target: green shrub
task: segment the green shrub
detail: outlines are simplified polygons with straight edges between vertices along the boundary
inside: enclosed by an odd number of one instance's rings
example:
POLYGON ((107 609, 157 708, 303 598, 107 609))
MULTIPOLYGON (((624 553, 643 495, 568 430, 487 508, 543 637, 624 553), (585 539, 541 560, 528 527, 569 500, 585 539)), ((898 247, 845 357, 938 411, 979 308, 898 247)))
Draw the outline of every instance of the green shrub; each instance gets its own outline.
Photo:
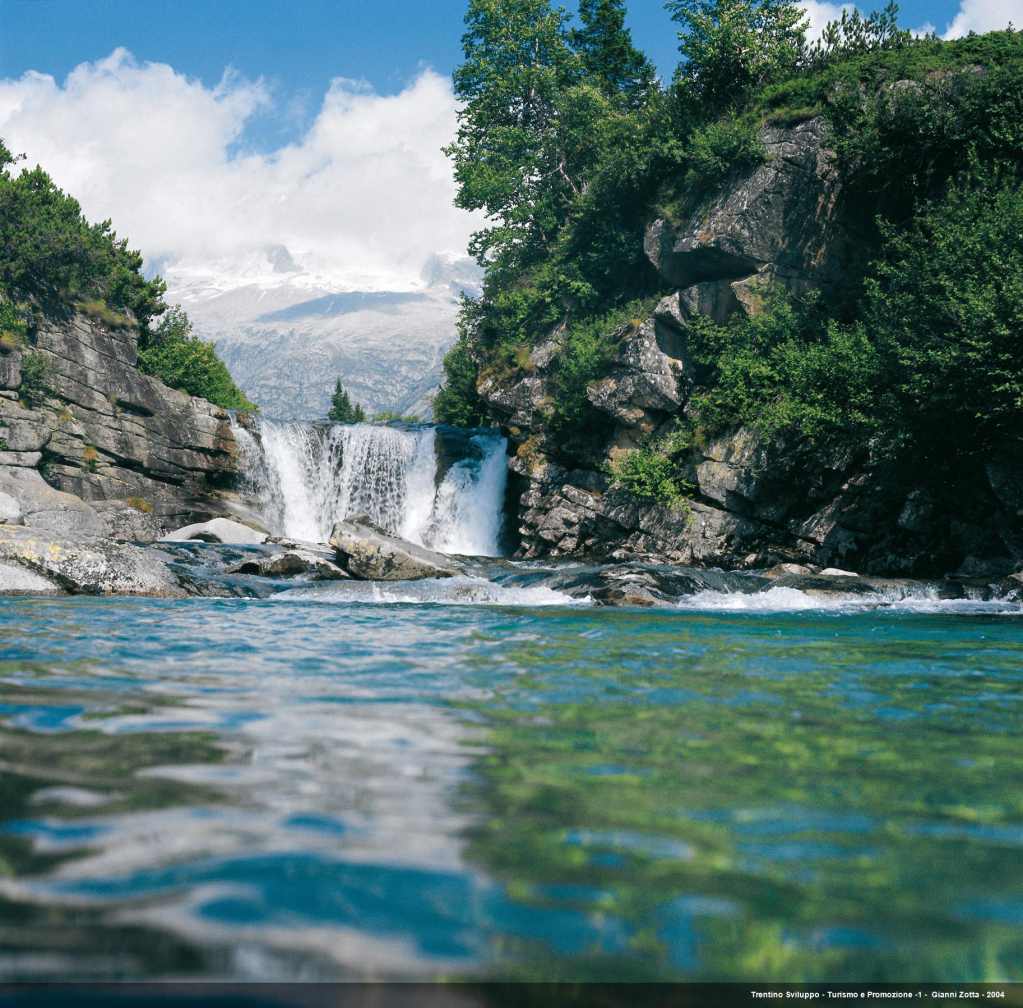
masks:
POLYGON ((567 437, 602 430, 610 423, 607 415, 596 409, 588 399, 587 389, 608 374, 612 357, 619 342, 648 317, 657 299, 649 300, 635 301, 607 313, 571 321, 559 340, 557 373, 554 385, 554 401, 548 427, 556 436, 567 437))
POLYGON ((128 249, 126 240, 117 238, 108 221, 93 225, 85 220, 78 202, 61 191, 40 167, 16 175, 7 169, 17 160, 0 142, 0 285, 6 292, 19 292, 44 300, 71 303, 101 299, 113 310, 129 309, 143 325, 165 307, 161 299, 166 287, 160 277, 148 281, 142 274, 142 258, 139 252, 128 249))
POLYGON ((679 457, 689 446, 689 441, 683 429, 677 429, 659 438, 651 438, 646 444, 623 453, 609 463, 605 470, 611 478, 612 486, 624 488, 635 497, 678 510, 688 510, 687 499, 694 488, 683 479, 679 457))
POLYGON ((397 411, 385 410, 374 415, 371 422, 385 422, 396 421, 415 424, 422 423, 422 419, 416 414, 403 414, 397 411))
POLYGON ((23 353, 20 361, 21 375, 20 397, 26 405, 32 408, 40 404, 53 393, 53 366, 49 358, 41 351, 31 350, 23 353))
POLYGON ((445 382, 434 397, 432 405, 435 420, 439 423, 469 428, 490 425, 491 421, 485 405, 477 390, 477 379, 476 368, 469 356, 466 338, 464 332, 444 358, 445 382))
POLYGON ((183 310, 178 306, 167 312, 154 331, 144 330, 140 339, 138 360, 140 368, 145 372, 159 378, 168 385, 194 396, 202 397, 222 408, 254 411, 258 409, 244 394, 233 381, 227 368, 217 355, 213 344, 199 340, 192 332, 191 323, 183 310))

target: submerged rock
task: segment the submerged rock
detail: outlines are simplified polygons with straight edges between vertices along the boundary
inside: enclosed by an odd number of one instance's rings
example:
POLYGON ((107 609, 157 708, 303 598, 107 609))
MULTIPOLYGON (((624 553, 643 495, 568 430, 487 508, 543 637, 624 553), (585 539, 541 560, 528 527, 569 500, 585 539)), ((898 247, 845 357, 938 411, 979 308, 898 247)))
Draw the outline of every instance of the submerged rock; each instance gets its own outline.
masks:
POLYGON ((447 556, 421 547, 392 535, 365 516, 361 515, 348 518, 335 524, 330 537, 330 545, 336 548, 338 560, 352 576, 364 580, 392 581, 454 576, 459 573, 447 556))
POLYGON ((883 597, 878 588, 855 575, 836 576, 823 574, 790 574, 775 579, 766 587, 773 588, 789 588, 797 590, 810 597, 829 598, 839 600, 861 599, 866 596, 876 596, 880 601, 883 597))
POLYGON ((40 576, 47 584, 38 584, 33 593, 53 594, 48 589, 56 586, 74 594, 104 595, 108 594, 165 597, 183 597, 187 595, 177 577, 159 557, 142 548, 128 544, 99 541, 80 542, 43 535, 34 528, 0 525, 0 560, 40 576))
MULTIPOLYGON (((734 575, 712 571, 653 565, 627 564, 596 568, 565 568, 559 571, 527 576, 529 584, 540 584, 563 592, 574 598, 589 598, 599 606, 674 606, 684 597, 707 591, 723 593, 733 592, 746 594, 756 592, 766 583, 763 578, 749 575, 734 575)), ((506 579, 507 583, 515 583, 515 579, 506 579)))
POLYGON ((268 533, 257 530, 247 525, 224 518, 215 518, 208 521, 186 526, 163 536, 161 540, 169 542, 201 541, 231 544, 256 544, 264 542, 268 537, 268 533))

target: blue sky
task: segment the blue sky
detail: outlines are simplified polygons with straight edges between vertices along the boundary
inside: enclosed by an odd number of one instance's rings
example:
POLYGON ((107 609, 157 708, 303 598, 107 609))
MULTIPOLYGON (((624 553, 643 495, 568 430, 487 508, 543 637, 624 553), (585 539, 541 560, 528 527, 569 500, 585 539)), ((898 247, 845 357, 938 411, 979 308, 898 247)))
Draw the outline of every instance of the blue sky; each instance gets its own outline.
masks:
MULTIPOLYGON (((424 63, 448 75, 459 60, 464 0, 145 0, 0 0, 0 76, 11 77, 33 70, 62 78, 77 64, 102 58, 121 45, 141 60, 162 62, 214 86, 229 65, 252 79, 263 76, 279 84, 287 93, 318 97, 331 79, 339 76, 365 79, 380 93, 398 92, 424 63)), ((658 0, 631 0, 628 20, 637 44, 654 59, 663 75, 670 74, 676 62, 674 25, 658 0)), ((941 32, 959 11, 959 0, 906 0, 901 5, 901 23, 914 28, 929 22, 941 32)))
MULTIPOLYGON (((452 168, 439 149, 451 140, 457 122, 449 75, 459 61, 464 0, 0 0, 0 136, 78 198, 90 219, 108 218, 153 262, 230 260, 251 255, 268 244, 286 244, 304 265, 353 285, 386 286, 412 282, 431 252, 459 254, 482 220, 453 207, 452 168)), ((1010 19, 1023 26, 1023 0, 904 0, 901 21, 907 27, 933 26, 944 35, 1003 28, 1010 19)), ((636 42, 668 77, 676 64, 676 29, 659 0, 631 0, 628 19, 636 42)), ((817 28, 841 10, 834 0, 803 0, 817 28)))

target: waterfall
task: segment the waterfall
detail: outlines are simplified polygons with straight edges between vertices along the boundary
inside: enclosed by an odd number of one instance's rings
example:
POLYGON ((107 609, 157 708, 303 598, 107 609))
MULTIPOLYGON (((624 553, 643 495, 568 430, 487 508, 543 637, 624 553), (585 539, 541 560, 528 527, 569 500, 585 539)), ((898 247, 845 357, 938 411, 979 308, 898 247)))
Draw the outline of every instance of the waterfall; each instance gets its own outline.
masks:
POLYGON ((244 427, 235 420, 235 434, 244 454, 246 489, 255 502, 266 527, 273 533, 304 541, 326 542, 334 523, 350 515, 365 514, 385 529, 412 542, 443 552, 498 556, 506 478, 505 439, 494 431, 454 432, 447 428, 446 441, 457 435, 454 462, 450 445, 443 448, 437 428, 381 425, 280 422, 252 416, 244 427))

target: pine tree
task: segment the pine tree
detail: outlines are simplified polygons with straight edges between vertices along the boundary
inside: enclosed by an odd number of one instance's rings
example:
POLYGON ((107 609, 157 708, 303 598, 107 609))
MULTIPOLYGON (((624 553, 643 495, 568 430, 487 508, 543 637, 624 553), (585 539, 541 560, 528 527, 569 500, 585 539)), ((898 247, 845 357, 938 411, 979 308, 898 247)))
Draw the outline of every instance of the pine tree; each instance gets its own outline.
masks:
POLYGON ((342 423, 356 423, 365 422, 366 417, 361 405, 352 403, 350 398, 343 386, 340 377, 336 382, 334 391, 331 397, 331 405, 327 415, 329 420, 342 423))
POLYGON ((573 48, 580 58, 586 80, 594 85, 607 97, 612 99, 622 96, 627 108, 637 108, 645 102, 655 83, 655 70, 647 57, 633 46, 630 31, 624 26, 625 12, 623 0, 580 0, 579 15, 583 27, 572 30, 569 37, 573 48))
POLYGON ((567 135, 561 112, 561 98, 580 78, 580 63, 567 46, 564 9, 552 10, 547 0, 470 0, 463 40, 464 62, 453 74, 456 95, 462 104, 456 140, 445 150, 454 160, 459 190, 455 204, 467 210, 483 210, 497 223, 474 236, 470 249, 483 264, 491 250, 523 243, 549 249, 558 229, 564 222, 570 201, 579 194, 581 182, 571 163, 572 136, 567 135))

